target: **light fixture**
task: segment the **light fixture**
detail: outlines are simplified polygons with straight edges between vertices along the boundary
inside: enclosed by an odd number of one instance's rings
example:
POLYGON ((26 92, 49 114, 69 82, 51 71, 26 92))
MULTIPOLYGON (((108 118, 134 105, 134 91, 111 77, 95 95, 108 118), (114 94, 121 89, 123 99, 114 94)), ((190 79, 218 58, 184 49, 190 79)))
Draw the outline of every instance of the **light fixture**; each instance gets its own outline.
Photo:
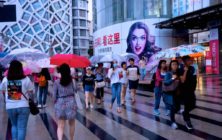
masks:
POLYGON ((0 0, 0 8, 4 7, 4 3, 7 1, 4 0, 0 0))

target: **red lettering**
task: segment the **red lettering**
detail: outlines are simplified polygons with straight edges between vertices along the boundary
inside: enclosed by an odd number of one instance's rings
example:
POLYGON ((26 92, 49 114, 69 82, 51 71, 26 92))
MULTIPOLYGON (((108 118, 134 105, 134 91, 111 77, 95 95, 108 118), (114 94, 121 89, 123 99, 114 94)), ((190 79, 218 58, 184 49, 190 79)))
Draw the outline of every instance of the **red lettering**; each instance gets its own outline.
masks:
POLYGON ((111 45, 113 44, 113 35, 109 35, 108 38, 108 44, 111 45))
POLYGON ((103 45, 106 46, 107 46, 107 36, 103 36, 103 45))
POLYGON ((120 44, 120 34, 118 33, 114 33, 114 44, 120 44))

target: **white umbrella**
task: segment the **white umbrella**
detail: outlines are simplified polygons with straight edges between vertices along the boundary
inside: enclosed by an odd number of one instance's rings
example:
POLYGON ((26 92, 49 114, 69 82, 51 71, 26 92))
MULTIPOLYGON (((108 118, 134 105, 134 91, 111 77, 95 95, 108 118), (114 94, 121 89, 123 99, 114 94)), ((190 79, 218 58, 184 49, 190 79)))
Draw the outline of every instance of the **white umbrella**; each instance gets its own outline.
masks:
POLYGON ((124 61, 124 57, 121 56, 116 54, 112 54, 110 55, 106 55, 101 58, 99 62, 103 63, 110 62, 114 61, 114 60, 118 62, 119 63, 123 62, 124 61))
POLYGON ((12 51, 1 60, 1 64, 4 66, 7 66, 12 60, 27 61, 37 61, 41 59, 42 59, 50 57, 46 54, 40 51, 41 50, 26 48, 22 48, 20 49, 16 49, 12 51))
POLYGON ((120 55, 125 58, 124 59, 127 63, 129 59, 132 58, 137 62, 138 60, 139 62, 139 58, 136 54, 130 53, 125 53, 120 55))
POLYGON ((97 56, 93 56, 89 59, 91 63, 92 64, 96 64, 100 62, 100 59, 104 56, 102 55, 95 55, 97 56))
POLYGON ((182 45, 177 47, 176 47, 163 50, 155 54, 154 53, 154 58, 157 59, 172 58, 179 57, 192 54, 197 53, 204 52, 206 48, 204 46, 198 45, 182 45))

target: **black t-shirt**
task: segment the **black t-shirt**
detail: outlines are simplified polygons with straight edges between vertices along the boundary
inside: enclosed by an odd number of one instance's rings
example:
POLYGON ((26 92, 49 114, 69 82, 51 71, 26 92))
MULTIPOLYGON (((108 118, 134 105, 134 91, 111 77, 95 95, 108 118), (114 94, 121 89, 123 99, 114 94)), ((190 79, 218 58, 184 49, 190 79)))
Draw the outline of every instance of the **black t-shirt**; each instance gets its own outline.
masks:
POLYGON ((94 86, 96 77, 94 76, 96 75, 89 75, 91 76, 85 75, 83 77, 83 85, 90 85, 94 86))
MULTIPOLYGON (((193 93, 195 90, 197 82, 196 77, 194 74, 195 72, 195 68, 193 66, 189 66, 187 73, 186 79, 184 83, 181 83, 181 92, 186 92, 186 94, 193 93)), ((184 74, 184 70, 179 71, 181 72, 180 75, 182 76, 184 74)))

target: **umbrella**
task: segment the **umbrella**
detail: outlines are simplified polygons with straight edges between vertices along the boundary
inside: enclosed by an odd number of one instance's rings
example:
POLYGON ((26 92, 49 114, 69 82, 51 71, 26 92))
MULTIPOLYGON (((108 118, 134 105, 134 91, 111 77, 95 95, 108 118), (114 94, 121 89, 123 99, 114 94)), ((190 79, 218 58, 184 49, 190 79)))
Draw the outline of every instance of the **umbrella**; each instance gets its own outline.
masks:
POLYGON ((173 48, 166 49, 159 52, 155 54, 154 55, 155 59, 173 58, 178 57, 184 56, 186 55, 190 55, 196 53, 204 52, 206 48, 204 46, 198 45, 183 45, 173 48))
POLYGON ((102 55, 95 55, 97 56, 93 56, 90 58, 90 62, 93 64, 96 64, 100 62, 100 59, 104 56, 102 55))
POLYGON ((123 59, 127 62, 130 58, 133 58, 136 62, 139 61, 139 57, 135 54, 131 53, 125 53, 120 55, 123 57, 125 58, 123 59))
POLYGON ((90 65, 90 63, 86 62, 86 58, 85 57, 81 57, 77 55, 71 54, 57 54, 53 56, 52 56, 50 60, 50 64, 56 65, 60 65, 64 63, 68 64, 70 67, 77 68, 82 68, 86 67, 90 65))
POLYGON ((119 63, 120 63, 124 61, 124 57, 121 56, 116 54, 112 54, 110 55, 106 55, 101 58, 99 62, 102 63, 111 62, 115 60, 116 61, 119 63))
POLYGON ((1 63, 3 66, 7 66, 12 60, 27 61, 29 60, 32 61, 36 61, 41 59, 48 58, 48 55, 40 51, 40 50, 28 48, 19 48, 21 49, 16 49, 12 51, 7 55, 3 58, 2 57, 1 63))
POLYGON ((56 65, 51 65, 50 63, 50 59, 48 58, 44 58, 46 59, 42 59, 34 62, 41 68, 54 68, 55 66, 56 65))
MULTIPOLYGON (((23 67, 24 75, 26 75, 27 76, 32 74, 34 72, 30 69, 25 67, 23 67)), ((6 76, 8 75, 8 70, 6 70, 3 75, 6 76)))

